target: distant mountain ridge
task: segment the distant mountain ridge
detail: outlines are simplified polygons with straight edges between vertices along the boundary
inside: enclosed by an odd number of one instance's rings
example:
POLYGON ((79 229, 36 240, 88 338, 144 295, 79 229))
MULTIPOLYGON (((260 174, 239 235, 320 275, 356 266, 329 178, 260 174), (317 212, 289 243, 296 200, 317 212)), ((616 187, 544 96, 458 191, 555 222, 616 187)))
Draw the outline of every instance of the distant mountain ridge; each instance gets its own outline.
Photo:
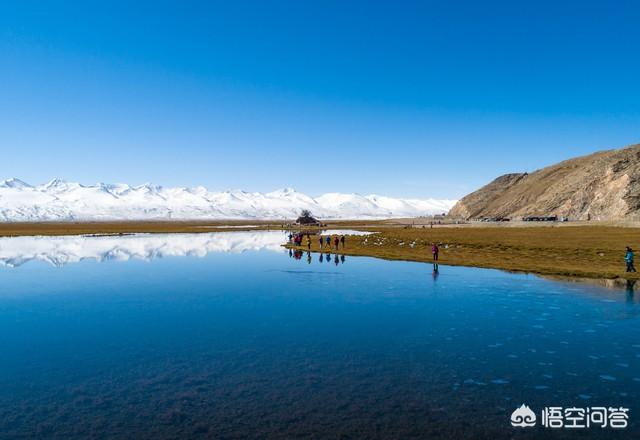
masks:
POLYGON ((603 151, 567 160, 531 173, 516 173, 503 175, 476 191, 462 198, 449 212, 450 216, 472 219, 505 217, 516 219, 529 216, 556 216, 579 220, 605 220, 640 219, 640 143, 622 149, 603 151))
POLYGON ((33 186, 17 178, 0 181, 0 221, 74 221, 141 220, 264 219, 295 219, 302 209, 308 209, 319 218, 328 219, 391 218, 418 216, 445 213, 454 205, 455 200, 417 199, 403 199, 374 195, 330 193, 314 198, 289 188, 282 189, 267 193, 249 192, 239 190, 212 192, 201 186, 193 188, 176 187, 168 188, 150 184, 135 186, 124 184, 105 184, 85 185, 56 178, 46 184, 33 186))

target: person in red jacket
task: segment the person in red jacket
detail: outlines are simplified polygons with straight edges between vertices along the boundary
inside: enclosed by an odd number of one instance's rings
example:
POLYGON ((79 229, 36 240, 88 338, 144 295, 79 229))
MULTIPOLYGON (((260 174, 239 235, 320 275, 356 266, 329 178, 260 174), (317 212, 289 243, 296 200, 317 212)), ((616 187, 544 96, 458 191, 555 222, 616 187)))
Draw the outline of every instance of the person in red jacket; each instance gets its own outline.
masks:
POLYGON ((433 261, 438 261, 439 248, 438 247, 436 243, 432 243, 432 245, 431 249, 433 257, 433 261))

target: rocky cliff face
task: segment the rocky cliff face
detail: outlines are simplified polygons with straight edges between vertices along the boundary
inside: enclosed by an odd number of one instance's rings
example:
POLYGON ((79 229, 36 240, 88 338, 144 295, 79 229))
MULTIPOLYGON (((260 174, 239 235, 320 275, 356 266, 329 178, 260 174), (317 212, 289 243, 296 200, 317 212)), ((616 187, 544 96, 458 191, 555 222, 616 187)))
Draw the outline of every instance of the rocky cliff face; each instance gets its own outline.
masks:
POLYGON ((623 149, 606 151, 572 159, 544 168, 529 174, 525 173, 508 174, 499 177, 487 185, 461 199, 449 212, 450 216, 471 219, 487 217, 506 217, 515 219, 527 216, 547 216, 556 215, 578 220, 614 220, 625 219, 640 220, 640 143, 623 149))

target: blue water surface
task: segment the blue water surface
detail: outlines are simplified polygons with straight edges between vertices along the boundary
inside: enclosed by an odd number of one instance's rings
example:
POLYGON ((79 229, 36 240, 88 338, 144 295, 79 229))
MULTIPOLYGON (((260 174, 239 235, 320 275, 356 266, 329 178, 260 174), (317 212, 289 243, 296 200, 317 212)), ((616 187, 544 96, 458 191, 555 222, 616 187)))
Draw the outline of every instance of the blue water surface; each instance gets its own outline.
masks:
POLYGON ((556 282, 529 275, 440 265, 437 274, 431 264, 387 261, 361 257, 303 254, 298 260, 284 251, 264 250, 122 261, 82 261, 57 267, 40 261, 0 269, 0 438, 421 438, 634 438, 640 434, 640 305, 633 289, 610 289, 589 284, 556 282), (511 427, 509 420, 512 411, 524 402, 539 414, 544 406, 621 406, 630 408, 629 427, 622 431, 597 428, 578 430, 511 427))

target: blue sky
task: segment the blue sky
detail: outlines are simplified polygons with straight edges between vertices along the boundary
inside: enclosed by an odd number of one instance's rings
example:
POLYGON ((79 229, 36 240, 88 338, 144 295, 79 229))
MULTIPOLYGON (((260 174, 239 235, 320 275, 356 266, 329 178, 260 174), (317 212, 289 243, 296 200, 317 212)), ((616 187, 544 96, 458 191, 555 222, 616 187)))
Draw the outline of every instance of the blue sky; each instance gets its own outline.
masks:
POLYGON ((311 1, 243 2, 42 2, 0 2, 0 175, 40 183, 57 176, 90 184, 98 181, 234 188, 263 191, 290 186, 314 196, 331 191, 387 194, 392 196, 458 198, 502 173, 531 170, 577 155, 640 142, 640 5, 631 1, 431 2, 311 1))

